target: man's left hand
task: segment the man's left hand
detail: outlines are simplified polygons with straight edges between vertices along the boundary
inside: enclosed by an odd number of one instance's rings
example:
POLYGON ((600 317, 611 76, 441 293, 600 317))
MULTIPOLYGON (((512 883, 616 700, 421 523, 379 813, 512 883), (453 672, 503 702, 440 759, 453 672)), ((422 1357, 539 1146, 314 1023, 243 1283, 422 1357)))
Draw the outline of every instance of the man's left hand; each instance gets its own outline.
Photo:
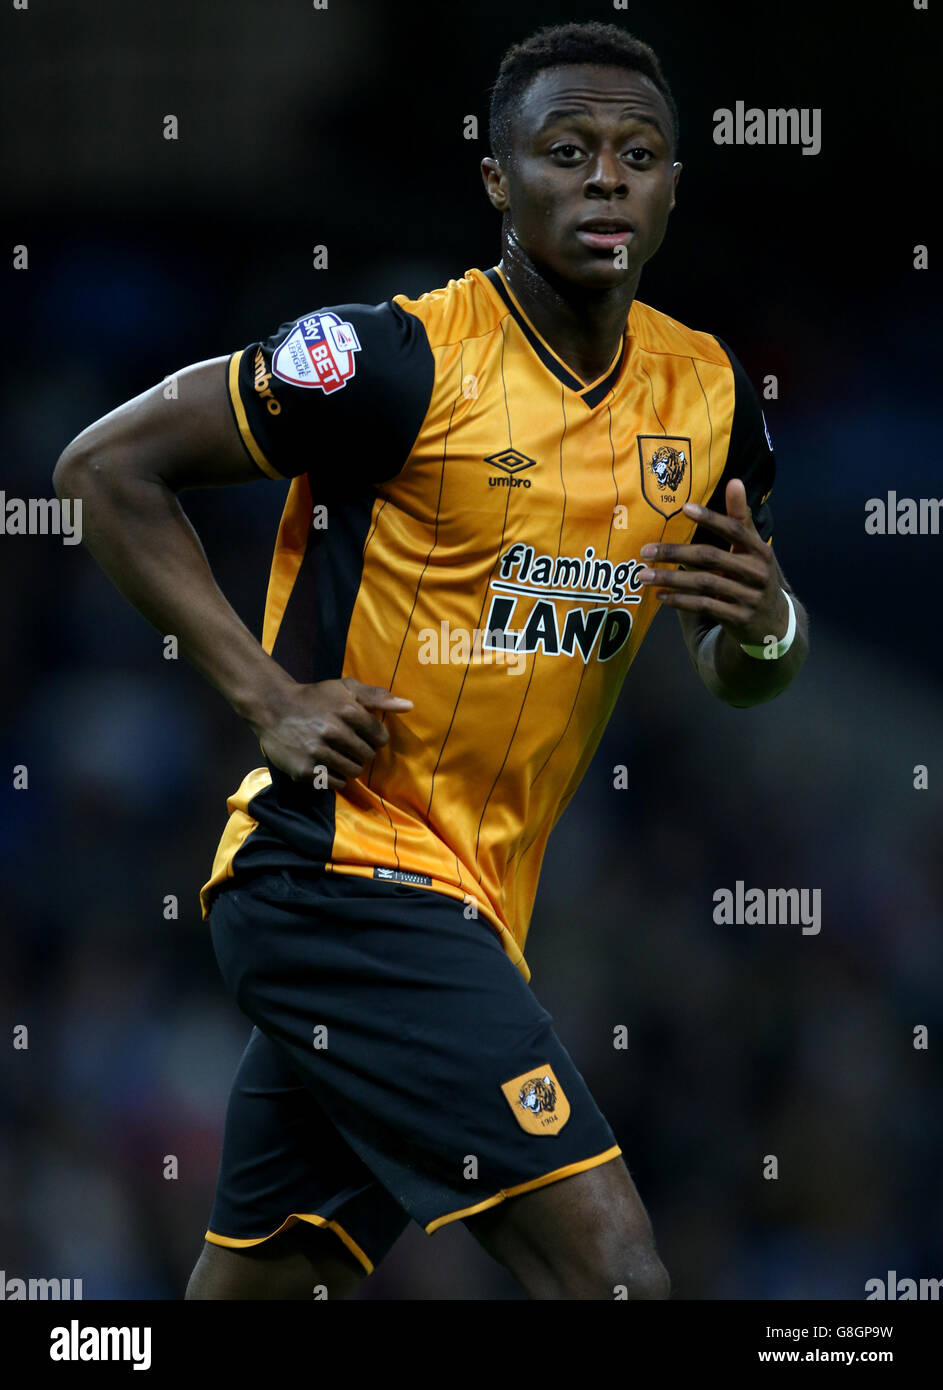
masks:
POLYGON ((790 612, 781 587, 779 570, 771 547, 759 537, 747 501, 745 487, 741 479, 730 479, 725 490, 727 516, 689 502, 682 507, 686 516, 719 535, 729 546, 728 550, 709 544, 646 544, 639 553, 644 561, 683 565, 684 569, 647 568, 636 575, 642 583, 656 586, 656 597, 667 606, 703 615, 705 619, 720 625, 736 642, 761 646, 770 635, 779 640, 786 634, 790 612))

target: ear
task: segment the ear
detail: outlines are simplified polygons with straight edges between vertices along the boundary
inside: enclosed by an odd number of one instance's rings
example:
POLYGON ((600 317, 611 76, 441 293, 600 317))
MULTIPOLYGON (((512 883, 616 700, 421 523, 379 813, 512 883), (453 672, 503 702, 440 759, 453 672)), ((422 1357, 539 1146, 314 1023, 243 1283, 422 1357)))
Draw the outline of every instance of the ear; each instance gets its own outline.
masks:
POLYGON ((481 160, 481 170, 486 193, 493 206, 499 211, 503 212, 507 210, 509 203, 509 196, 507 186, 507 177, 498 161, 493 156, 488 156, 481 160))
POLYGON ((673 165, 673 177, 671 201, 668 209, 671 210, 675 207, 675 195, 683 165, 676 161, 673 165))

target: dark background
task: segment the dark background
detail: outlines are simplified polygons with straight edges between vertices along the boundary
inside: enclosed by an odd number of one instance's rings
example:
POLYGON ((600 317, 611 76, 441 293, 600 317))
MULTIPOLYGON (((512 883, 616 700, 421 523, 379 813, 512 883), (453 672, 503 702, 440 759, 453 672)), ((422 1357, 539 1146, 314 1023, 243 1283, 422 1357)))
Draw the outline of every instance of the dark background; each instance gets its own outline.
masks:
MULTIPOLYGON (((185 364, 233 350, 315 306, 416 293, 498 260, 498 222, 480 187, 489 88, 503 49, 539 24, 592 17, 621 23, 656 48, 681 110, 682 183, 666 244, 643 276, 640 299, 733 345, 756 385, 775 372, 780 398, 764 404, 780 467, 772 500, 777 556, 812 616, 813 654, 797 685, 772 705, 738 712, 713 701, 694 677, 673 616, 659 618, 632 671, 597 758, 552 841, 527 947, 535 989, 614 1129, 645 1201, 678 1298, 862 1298, 867 1278, 943 1276, 943 1109, 940 1105, 941 950, 939 537, 867 537, 863 524, 869 496, 940 496, 938 277, 913 270, 913 245, 929 242, 936 170, 936 19, 906 3, 772 5, 476 3, 468 6, 333 0, 324 12, 301 0, 33 3, 2 15, 0 101, 7 246, 28 245, 29 270, 5 270, 2 485, 9 496, 49 496, 57 454, 86 424, 185 364), (713 144, 713 110, 749 105, 822 107, 822 152, 713 144), (822 889, 824 928, 715 925, 712 893, 736 883, 822 889), (929 791, 913 790, 914 765, 929 766, 929 791), (463 139, 465 115, 479 116, 481 140, 463 139), (630 789, 614 791, 612 768, 627 764, 630 789), (165 114, 178 115, 179 140, 162 139, 165 114), (330 269, 312 269, 312 246, 324 243, 330 269), (916 1025, 930 1027, 929 1051, 912 1047, 916 1025), (615 1025, 629 1027, 629 1049, 613 1050, 615 1025), (767 1154, 779 1156, 779 1180, 762 1178, 767 1154)), ((180 1299, 210 1212, 227 1091, 250 1028, 220 982, 197 902, 225 817, 224 797, 260 759, 253 735, 184 663, 163 661, 161 639, 114 590, 86 553, 53 537, 0 537, 3 612, 0 1032, 0 1265, 9 1277, 83 1277, 86 1298, 180 1299), (13 765, 29 766, 29 790, 12 791, 13 765), (12 1049, 13 1025, 26 1023, 29 1050, 12 1049), (178 895, 180 920, 163 919, 164 895, 178 895), (162 1177, 166 1154, 178 1156, 179 1179, 162 1177)), ((256 632, 284 485, 266 483, 185 498, 221 586, 256 632)), ((459 1223, 429 1237, 413 1225, 359 1297, 385 1299, 519 1297, 459 1223)))

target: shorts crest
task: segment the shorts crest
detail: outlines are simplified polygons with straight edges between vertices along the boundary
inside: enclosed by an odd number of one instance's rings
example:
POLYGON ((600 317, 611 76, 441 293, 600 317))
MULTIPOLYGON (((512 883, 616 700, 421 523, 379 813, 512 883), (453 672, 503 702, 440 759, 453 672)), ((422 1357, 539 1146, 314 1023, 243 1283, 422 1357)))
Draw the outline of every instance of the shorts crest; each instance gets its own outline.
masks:
POLYGON ((551 1135, 559 1132, 566 1123, 570 1115, 569 1102, 551 1067, 547 1065, 530 1070, 502 1084, 501 1089, 522 1129, 530 1133, 541 1135, 551 1135))

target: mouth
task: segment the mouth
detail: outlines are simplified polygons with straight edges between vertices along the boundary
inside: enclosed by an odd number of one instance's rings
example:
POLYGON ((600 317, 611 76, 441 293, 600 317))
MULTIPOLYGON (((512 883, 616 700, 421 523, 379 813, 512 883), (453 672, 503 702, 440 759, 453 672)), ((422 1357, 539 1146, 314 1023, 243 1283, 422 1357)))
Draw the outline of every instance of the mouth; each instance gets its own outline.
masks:
POLYGON ((593 249, 610 250, 627 243, 635 233, 634 226, 624 219, 616 218, 592 218, 583 223, 578 227, 576 235, 583 244, 593 249))

